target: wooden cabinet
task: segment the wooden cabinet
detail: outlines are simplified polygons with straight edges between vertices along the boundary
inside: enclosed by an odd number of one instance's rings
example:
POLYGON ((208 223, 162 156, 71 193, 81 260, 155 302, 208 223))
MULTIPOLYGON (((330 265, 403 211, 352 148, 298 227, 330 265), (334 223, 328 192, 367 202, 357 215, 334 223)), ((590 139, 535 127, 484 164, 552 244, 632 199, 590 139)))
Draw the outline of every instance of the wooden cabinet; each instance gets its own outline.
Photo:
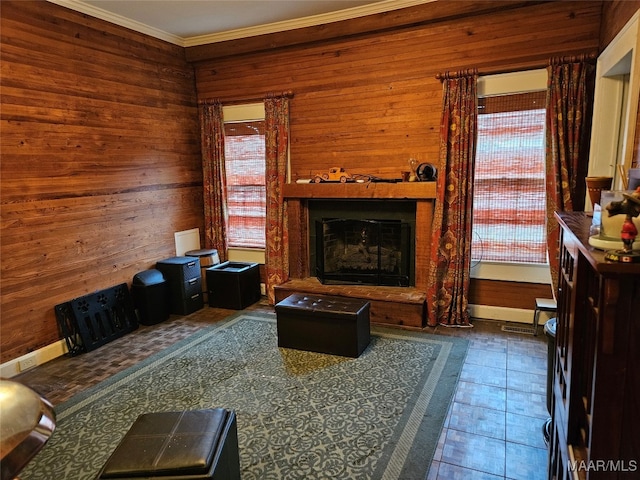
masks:
POLYGON ((550 447, 549 479, 625 479, 640 478, 640 264, 611 263, 604 260, 604 253, 589 246, 588 235, 591 219, 581 212, 565 212, 555 214, 561 228, 560 262, 557 298, 558 304, 552 409, 553 419, 550 447))

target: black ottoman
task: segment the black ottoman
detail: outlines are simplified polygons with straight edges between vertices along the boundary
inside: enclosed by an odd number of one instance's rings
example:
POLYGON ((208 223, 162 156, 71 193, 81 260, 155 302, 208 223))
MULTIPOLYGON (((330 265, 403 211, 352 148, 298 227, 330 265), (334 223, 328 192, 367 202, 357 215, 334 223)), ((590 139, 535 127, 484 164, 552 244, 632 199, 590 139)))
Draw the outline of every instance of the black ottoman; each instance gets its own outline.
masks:
POLYGON ((357 358, 370 343, 370 321, 369 317, 370 303, 359 299, 310 294, 293 294, 275 305, 277 317, 278 346, 282 347, 357 358))
POLYGON ((98 479, 132 479, 149 478, 167 480, 199 480, 212 479, 221 480, 240 480, 239 455, 235 412, 221 408, 189 411, 152 413, 140 415, 110 457, 99 474, 98 479))

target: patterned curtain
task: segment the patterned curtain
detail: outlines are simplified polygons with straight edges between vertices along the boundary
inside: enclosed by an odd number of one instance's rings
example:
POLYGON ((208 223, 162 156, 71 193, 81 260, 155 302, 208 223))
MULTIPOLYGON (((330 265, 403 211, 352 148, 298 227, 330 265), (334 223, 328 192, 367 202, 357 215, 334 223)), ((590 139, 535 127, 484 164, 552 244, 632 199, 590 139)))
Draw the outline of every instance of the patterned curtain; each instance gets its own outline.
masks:
POLYGON ((595 65, 593 59, 584 58, 552 59, 547 69, 548 75, 546 133, 547 241, 554 296, 556 290, 558 277, 559 227, 554 217, 554 211, 584 211, 586 190, 585 180, 588 168, 590 138, 595 80, 595 65))
POLYGON ((202 104, 199 109, 204 193, 204 210, 205 248, 216 249, 221 262, 226 261, 228 257, 226 235, 226 180, 224 156, 224 130, 222 106, 218 101, 210 104, 202 104))
POLYGON ((433 326, 439 325, 470 327, 468 308, 468 296, 470 279, 472 224, 473 175, 477 134, 477 71, 468 71, 455 74, 446 74, 441 77, 443 82, 443 97, 440 140, 440 172, 438 176, 430 265, 429 269, 427 298, 429 314, 428 325, 433 326))
POLYGON ((289 145, 289 99, 285 96, 265 98, 266 184, 266 247, 265 251, 266 285, 267 294, 270 304, 275 304, 274 287, 283 283, 288 280, 289 255, 286 205, 282 189, 286 181, 289 145))

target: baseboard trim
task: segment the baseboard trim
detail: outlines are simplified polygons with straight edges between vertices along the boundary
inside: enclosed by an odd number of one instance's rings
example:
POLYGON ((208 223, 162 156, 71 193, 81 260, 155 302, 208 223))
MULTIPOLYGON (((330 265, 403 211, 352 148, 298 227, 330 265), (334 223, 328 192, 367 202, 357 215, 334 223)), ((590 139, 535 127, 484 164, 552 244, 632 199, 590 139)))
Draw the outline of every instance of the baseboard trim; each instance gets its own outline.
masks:
POLYGON ((65 340, 60 340, 56 342, 17 358, 4 363, 0 365, 0 376, 3 378, 10 378, 36 366, 43 364, 67 353, 68 349, 65 340), (26 364, 30 366, 27 368, 21 368, 26 364))
MULTIPOLYGON (((470 314, 472 318, 495 320, 519 323, 533 324, 533 319, 534 311, 535 310, 483 305, 475 305, 471 304, 469 307, 470 314)), ((546 312, 541 312, 539 321, 539 325, 543 325, 551 316, 546 312)))
MULTIPOLYGON (((0 365, 0 376, 3 378, 11 378, 26 370, 21 368, 21 363, 29 363, 29 369, 47 362, 65 354, 68 352, 67 346, 65 340, 61 340, 15 359, 9 361, 0 365)), ((533 321, 533 310, 469 304, 470 313, 473 318, 505 321, 517 323, 522 323, 531 325, 533 321)), ((541 312, 539 324, 542 326, 551 316, 545 312, 541 312)))

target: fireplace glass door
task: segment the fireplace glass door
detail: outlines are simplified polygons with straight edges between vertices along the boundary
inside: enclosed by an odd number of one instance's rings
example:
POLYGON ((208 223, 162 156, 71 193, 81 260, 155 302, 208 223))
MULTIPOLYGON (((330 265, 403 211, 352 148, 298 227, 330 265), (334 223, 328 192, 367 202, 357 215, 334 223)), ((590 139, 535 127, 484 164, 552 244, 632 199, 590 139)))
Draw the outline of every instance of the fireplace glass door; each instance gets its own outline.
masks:
POLYGON ((360 284, 394 286, 408 286, 410 282, 410 247, 411 237, 410 225, 404 221, 388 220, 329 219, 316 222, 316 275, 323 284, 360 284))

